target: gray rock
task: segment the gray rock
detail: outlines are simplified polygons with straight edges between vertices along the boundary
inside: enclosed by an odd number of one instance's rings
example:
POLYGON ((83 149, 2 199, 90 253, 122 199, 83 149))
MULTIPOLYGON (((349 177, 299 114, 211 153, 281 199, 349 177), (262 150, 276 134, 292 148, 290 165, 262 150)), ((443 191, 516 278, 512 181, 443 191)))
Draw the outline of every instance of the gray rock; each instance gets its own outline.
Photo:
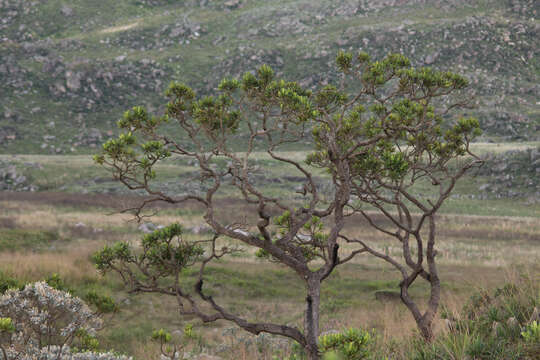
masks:
POLYGON ((203 224, 199 225, 197 225, 193 227, 190 229, 193 234, 204 234, 212 232, 212 228, 207 225, 203 224))
POLYGON ((436 52, 431 54, 430 53, 427 57, 426 55, 425 61, 424 59, 425 64, 429 65, 435 62, 436 59, 438 58, 439 54, 440 53, 436 52))
POLYGON ((177 27, 172 30, 169 35, 170 38, 175 38, 181 36, 182 36, 186 33, 186 29, 185 29, 182 27, 177 27))
POLYGON ((507 323, 508 327, 513 328, 518 328, 520 325, 516 318, 514 317, 510 317, 507 321, 507 323))
POLYGON ((146 233, 151 233, 155 231, 163 228, 165 226, 159 225, 157 225, 150 222, 146 222, 139 225, 138 229, 143 232, 146 233))
POLYGON ((540 159, 540 147, 538 147, 536 148, 531 150, 530 156, 531 160, 535 160, 540 159))
POLYGON ((74 14, 74 10, 70 7, 66 5, 63 5, 61 9, 61 13, 65 16, 72 16, 74 14))
POLYGON ((488 183, 484 184, 479 187, 479 191, 485 191, 491 186, 489 185, 491 184, 488 183))
POLYGON ((82 78, 81 74, 70 70, 69 70, 65 72, 66 80, 66 85, 70 90, 75 91, 79 90, 81 86, 81 78, 82 78))
POLYGON ((240 7, 241 3, 241 1, 239 0, 229 0, 224 3, 224 6, 228 8, 229 9, 235 9, 240 7))

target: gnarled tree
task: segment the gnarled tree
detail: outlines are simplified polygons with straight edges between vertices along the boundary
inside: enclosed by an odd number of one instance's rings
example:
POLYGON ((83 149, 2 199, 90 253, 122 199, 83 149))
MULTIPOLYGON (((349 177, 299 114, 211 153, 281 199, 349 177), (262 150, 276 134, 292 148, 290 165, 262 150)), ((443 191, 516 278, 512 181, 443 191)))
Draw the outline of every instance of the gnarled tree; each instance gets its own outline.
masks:
POLYGON ((344 84, 360 83, 360 89, 351 100, 343 93, 327 87, 328 91, 343 99, 328 109, 317 109, 326 119, 314 127, 314 134, 317 150, 308 158, 308 163, 330 170, 333 177, 342 175, 341 167, 345 168, 352 202, 347 204, 348 216, 361 215, 372 227, 393 238, 400 244, 401 252, 397 258, 380 251, 367 239, 350 238, 344 234, 337 236, 346 242, 359 244, 359 249, 390 263, 401 275, 401 300, 411 312, 423 337, 428 341, 432 339, 432 324, 439 305, 441 287, 435 259, 436 222, 435 215, 454 188, 458 180, 471 168, 484 162, 470 150, 470 142, 481 133, 476 118, 451 119, 448 115, 452 109, 468 108, 471 103, 470 94, 464 91, 468 85, 467 80, 457 74, 436 71, 429 68, 412 69, 408 59, 400 55, 391 55, 381 61, 371 62, 366 54, 361 54, 354 63, 352 54, 340 53, 337 60, 344 77, 344 84), (423 312, 409 294, 409 288, 418 278, 429 282, 430 292, 427 307, 423 312), (386 220, 387 226, 376 220, 377 216, 386 220), (420 193, 417 188, 421 183, 426 193, 420 193))
MULTIPOLYGON (((420 250, 415 261, 409 249, 409 237, 417 240, 418 249, 424 249, 420 230, 424 223, 434 224, 433 215, 451 191, 454 183, 476 161, 468 162, 453 176, 450 160, 469 153, 468 145, 479 125, 474 119, 462 120, 445 131, 441 115, 436 114, 433 102, 466 87, 466 81, 460 76, 423 69, 412 69, 407 59, 399 55, 390 55, 380 62, 371 62, 366 54, 360 54, 354 66, 352 54, 339 53, 338 66, 345 76, 340 88, 329 85, 312 94, 295 83, 276 79, 270 66, 261 66, 255 74, 247 73, 240 79, 225 79, 219 84, 219 96, 198 98, 191 88, 174 82, 167 91, 170 101, 164 116, 152 117, 140 106, 127 111, 118 125, 127 132, 104 144, 103 151, 94 160, 111 171, 114 177, 132 190, 143 190, 150 196, 133 212, 139 217, 146 205, 161 201, 173 204, 195 201, 204 207, 204 219, 216 234, 212 239, 196 242, 183 239, 181 228, 175 225, 145 237, 139 250, 120 244, 105 248, 95 259, 101 271, 117 271, 134 292, 155 292, 176 297, 181 313, 196 315, 205 322, 226 319, 254 334, 266 332, 292 338, 304 347, 309 359, 319 359, 318 345, 321 284, 336 267, 363 253, 381 257, 396 266, 403 275, 402 298, 422 326, 429 326, 438 303, 439 286, 434 257, 434 229, 427 242, 427 270, 423 266, 424 253, 420 250), (249 321, 225 309, 203 290, 205 264, 236 250, 218 245, 222 237, 235 239, 244 244, 258 249, 258 256, 279 263, 295 272, 305 284, 306 297, 303 330, 291 325, 249 321), (350 239, 345 232, 345 219, 358 213, 370 220, 370 214, 359 203, 366 203, 389 217, 398 228, 396 233, 371 223, 381 231, 396 237, 403 243, 405 265, 376 251, 363 239, 350 239), (155 165, 172 156, 193 159, 199 169, 197 179, 201 189, 187 194, 173 194, 156 188, 151 181, 156 177, 155 165), (300 190, 294 184, 277 197, 254 179, 270 169, 255 163, 254 158, 262 151, 274 161, 288 166, 301 177, 303 184, 300 190), (241 213, 233 221, 220 218, 217 203, 218 196, 230 196, 232 188, 245 205, 256 209, 257 219, 250 223, 241 213), (431 282, 433 291, 428 315, 421 315, 407 293, 407 287, 419 276, 431 282), (439 199, 428 207, 420 203, 409 189, 420 178, 427 178, 435 184, 446 184, 439 199), (305 162, 279 151, 289 144, 307 140, 316 142, 314 151, 305 162), (182 269, 196 264, 200 266, 198 281, 189 289, 182 280, 182 269), (183 137, 175 140, 162 126, 172 122, 181 129, 183 137), (425 211, 418 222, 410 209, 412 204, 425 211), (339 243, 358 243, 357 249, 343 251, 339 243), (241 139, 236 135, 238 128, 248 132, 241 139), (331 176, 322 177, 317 167, 323 168, 331 176), (235 151, 239 141, 246 143, 242 151, 235 151), (347 82, 348 75, 356 80, 347 82)), ((445 111, 465 105, 464 101, 446 105, 445 111)))

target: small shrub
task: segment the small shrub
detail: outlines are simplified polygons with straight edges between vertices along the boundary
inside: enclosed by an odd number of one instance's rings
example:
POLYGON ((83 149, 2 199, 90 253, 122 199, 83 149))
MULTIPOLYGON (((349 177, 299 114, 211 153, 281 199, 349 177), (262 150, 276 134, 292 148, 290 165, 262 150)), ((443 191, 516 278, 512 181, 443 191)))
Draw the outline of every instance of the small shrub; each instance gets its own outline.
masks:
POLYGON ((14 289, 19 288, 23 285, 22 284, 21 282, 14 278, 9 277, 3 273, 1 271, 0 273, 0 295, 4 294, 8 289, 14 289))
POLYGON ((162 358, 173 360, 178 359, 183 359, 183 356, 186 345, 191 341, 197 341, 202 339, 200 335, 196 334, 194 330, 192 324, 186 324, 183 331, 183 337, 180 342, 174 342, 172 336, 169 332, 162 328, 158 330, 154 330, 151 337, 152 340, 160 343, 161 357, 162 358))
POLYGON ((460 313, 455 316, 446 311, 442 315, 451 322, 450 331, 440 335, 431 345, 421 341, 415 341, 413 345, 413 360, 444 360, 459 359, 492 360, 534 359, 530 354, 538 354, 540 339, 540 328, 534 320, 521 330, 519 325, 527 322, 540 300, 537 296, 538 292, 538 286, 524 281, 517 284, 507 284, 490 293, 481 291, 473 295, 460 313))
POLYGON ((537 321, 533 321, 533 322, 527 325, 524 330, 521 334, 525 341, 525 342, 530 343, 536 343, 540 342, 540 324, 537 323, 537 321))
POLYGON ((370 333, 362 330, 351 328, 343 332, 327 334, 319 337, 319 346, 320 350, 324 355, 324 360, 359 360, 368 358, 370 354, 369 347, 372 341, 370 333))
POLYGON ((57 290, 67 292, 73 294, 73 290, 67 286, 62 278, 56 273, 54 273, 45 279, 45 281, 49 286, 57 290))
POLYGON ((91 344, 88 336, 93 335, 101 326, 101 321, 81 299, 72 296, 66 292, 54 289, 45 282, 39 282, 26 285, 23 290, 9 289, 0 298, 0 314, 5 318, 2 322, 4 333, 0 340, 0 345, 7 354, 8 359, 15 358, 21 358, 38 354, 44 349, 50 350, 54 346, 58 346, 60 353, 65 346, 71 345, 82 331, 88 335, 83 338, 83 346, 91 344), (12 324, 10 332, 6 331, 8 321, 12 324))

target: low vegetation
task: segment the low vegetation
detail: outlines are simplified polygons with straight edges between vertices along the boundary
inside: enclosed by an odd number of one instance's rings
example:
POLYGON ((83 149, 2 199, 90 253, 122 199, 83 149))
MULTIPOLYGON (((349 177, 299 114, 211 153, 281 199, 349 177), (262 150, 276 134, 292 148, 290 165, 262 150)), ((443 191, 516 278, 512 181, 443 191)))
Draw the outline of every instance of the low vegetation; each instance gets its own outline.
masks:
POLYGON ((118 0, 103 11, 106 2, 0 0, 0 50, 4 56, 0 68, 0 152, 49 155, 0 155, 0 360, 262 359, 267 360, 537 360, 540 353, 540 209, 539 191, 540 151, 536 88, 538 33, 533 0, 386 1, 224 0, 118 0), (118 122, 121 131, 112 128, 119 112, 132 106, 118 122), (169 102, 164 106, 159 94, 172 78, 166 94, 169 102), (85 154, 103 146, 92 164, 85 154), (331 69, 337 51, 337 69, 331 69), (374 62, 366 50, 381 60, 374 62))
MULTIPOLYGON (((49 245, 33 251, 23 247, 0 253, 0 289, 19 288, 27 283, 47 279, 57 272, 67 287, 84 300, 90 291, 113 296, 120 310, 112 316, 103 316, 107 326, 96 335, 100 344, 99 351, 115 350, 142 359, 158 359, 159 343, 151 339, 152 331, 163 328, 169 331, 175 344, 182 344, 182 334, 187 324, 192 324, 195 338, 181 348, 187 353, 216 355, 224 359, 282 359, 295 353, 293 345, 268 336, 251 336, 223 323, 208 326, 189 318, 172 317, 176 304, 151 295, 135 296, 124 293, 118 279, 110 276, 100 277, 91 261, 91 256, 105 245, 120 241, 138 240, 144 234, 130 218, 111 206, 117 204, 124 206, 137 203, 136 199, 120 195, 104 197, 63 193, 50 194, 4 193, 0 199, 0 223, 22 230, 28 229, 57 233, 65 239, 60 247, 49 245)), ((537 217, 503 217, 455 214, 440 216, 441 224, 439 258, 443 295, 443 316, 456 318, 471 296, 478 291, 491 294, 506 281, 520 288, 519 294, 528 293, 531 299, 538 294, 533 285, 538 283, 540 256, 540 223, 537 217)), ((403 359, 411 359, 413 352, 408 346, 414 333, 414 320, 392 297, 376 298, 376 292, 396 292, 398 288, 391 268, 367 258, 359 258, 341 268, 322 289, 323 297, 329 299, 322 302, 321 332, 354 328, 367 330, 378 349, 387 349, 403 359)), ((232 310, 240 310, 250 317, 271 316, 277 321, 298 323, 303 311, 300 284, 277 265, 261 262, 245 247, 237 256, 219 262, 208 268, 207 286, 213 289, 211 294, 232 310)), ((198 218, 202 211, 195 203, 180 207, 163 207, 151 221, 158 226, 182 221, 189 239, 206 239, 205 229, 198 229, 198 218)), ((370 237, 378 242, 381 251, 398 251, 387 238, 370 230, 366 223, 357 222, 351 233, 370 237)), ((434 344, 446 334, 447 320, 437 317, 434 344)), ((231 200, 220 204, 224 213, 237 209, 231 200)), ((411 289, 414 297, 423 298, 427 290, 420 287, 411 289)), ((439 349, 450 346, 440 343, 439 349)), ((240 246, 231 240, 230 246, 240 246)), ((247 208, 244 216, 251 216, 247 208)))

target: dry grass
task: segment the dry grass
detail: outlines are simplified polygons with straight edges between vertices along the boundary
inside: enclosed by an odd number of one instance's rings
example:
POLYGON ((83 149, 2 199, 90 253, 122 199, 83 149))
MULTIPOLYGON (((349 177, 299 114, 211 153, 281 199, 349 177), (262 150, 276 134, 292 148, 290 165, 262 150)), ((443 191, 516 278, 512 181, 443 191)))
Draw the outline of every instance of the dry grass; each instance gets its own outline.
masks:
POLYGON ((19 279, 36 281, 54 273, 60 274, 64 279, 70 283, 84 283, 91 279, 98 281, 99 277, 89 260, 90 256, 102 246, 102 244, 96 243, 79 243, 76 245, 70 245, 69 247, 56 252, 32 253, 25 252, 5 253, 0 253, 0 270, 4 272, 8 275, 19 279))
MULTIPOLYGON (((24 280, 38 280, 56 272, 71 285, 99 283, 115 292, 115 297, 123 304, 121 313, 111 321, 111 326, 103 332, 104 345, 122 344, 120 350, 128 350, 138 359, 155 359, 157 345, 148 341, 149 332, 154 328, 163 327, 173 330, 181 329, 186 321, 194 321, 196 331, 202 335, 205 348, 216 351, 218 344, 226 344, 228 349, 219 354, 225 358, 271 359, 269 350, 258 352, 256 347, 238 339, 251 339, 243 331, 232 337, 225 332, 232 324, 224 322, 204 326, 192 319, 182 319, 176 315, 176 306, 173 300, 155 296, 128 296, 116 287, 117 279, 99 277, 89 259, 94 252, 110 241, 137 239, 140 234, 128 214, 113 214, 107 204, 131 204, 140 199, 124 197, 69 195, 40 193, 35 196, 0 193, 0 227, 9 228, 54 230, 69 242, 62 242, 61 248, 52 248, 37 252, 0 253, 0 271, 24 280), (121 302, 126 298, 130 299, 131 306, 121 302), (75 225, 84 222, 84 228, 75 225)), ((540 260, 540 222, 534 218, 455 216, 439 217, 439 236, 438 243, 440 271, 443 282, 445 306, 453 311, 461 308, 471 292, 480 285, 490 288, 517 274, 506 273, 514 264, 529 265, 538 273, 540 260)), ((328 280, 331 299, 323 299, 324 310, 321 325, 323 331, 348 327, 375 328, 386 342, 404 339, 415 329, 415 322, 402 304, 375 301, 373 289, 400 278, 393 270, 376 259, 361 255, 350 264, 339 269, 337 274, 328 280), (373 288, 362 284, 372 284, 373 288)), ((270 320, 301 325, 303 306, 303 283, 292 281, 295 275, 286 275, 282 267, 256 260, 251 248, 245 253, 218 264, 208 283, 219 302, 232 311, 239 311, 249 319, 270 320), (229 283, 219 269, 223 269, 239 281, 229 283), (264 294, 275 287, 277 292, 264 294)), ((200 223, 200 207, 190 205, 176 208, 167 207, 150 221, 164 225, 178 221, 188 228, 200 223)), ((360 236, 375 244, 377 248, 399 256, 401 250, 392 240, 378 233, 361 221, 355 221, 348 224, 350 234, 360 236)), ((220 203, 223 216, 240 209, 234 201, 220 203)), ((425 287, 414 289, 417 299, 425 295, 425 287)), ((247 218, 251 215, 249 209, 244 209, 247 218)), ((342 246, 346 250, 352 251, 351 246, 342 246)))

